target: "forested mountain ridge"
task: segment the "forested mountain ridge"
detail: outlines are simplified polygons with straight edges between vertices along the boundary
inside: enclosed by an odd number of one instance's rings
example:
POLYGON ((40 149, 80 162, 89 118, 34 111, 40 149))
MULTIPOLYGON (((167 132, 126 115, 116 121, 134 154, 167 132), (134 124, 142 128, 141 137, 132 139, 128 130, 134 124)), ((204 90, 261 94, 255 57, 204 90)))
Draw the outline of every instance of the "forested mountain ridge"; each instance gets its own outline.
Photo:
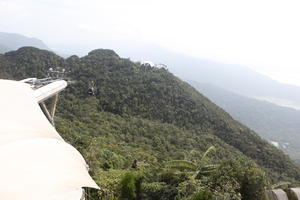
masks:
MULTIPOLYGON (((228 64, 191 56, 180 53, 173 52, 158 46, 148 45, 135 46, 127 44, 128 48, 124 45, 120 50, 124 56, 144 61, 151 61, 167 65, 170 71, 182 79, 212 84, 225 89, 245 96, 254 97, 260 97, 268 100, 272 99, 277 104, 279 99, 289 101, 289 104, 283 101, 284 105, 294 105, 296 108, 300 103, 300 87, 298 86, 281 83, 253 70, 249 67, 236 64, 228 64)), ((121 44, 117 43, 116 47, 121 44)))
POLYGON ((250 127, 262 136, 270 141, 278 142, 280 148, 290 155, 291 157, 299 162, 300 158, 299 139, 300 121, 300 111, 291 108, 283 107, 267 102, 254 99, 237 94, 215 86, 210 84, 200 83, 193 81, 187 81, 192 85, 200 92, 207 96, 215 103, 226 110, 229 113, 237 120, 250 127))
MULTIPOLYGON (((189 85, 174 76, 164 68, 160 69, 141 65, 119 57, 114 51, 101 49, 92 51, 86 56, 81 58, 74 56, 64 59, 50 52, 33 48, 26 47, 0 56, 0 78, 10 78, 19 79, 31 77, 45 77, 47 70, 51 67, 57 69, 66 69, 71 83, 61 96, 56 121, 58 130, 64 137, 82 152, 90 165, 94 176, 103 185, 101 175, 106 173, 100 170, 108 168, 115 170, 129 167, 131 161, 135 159, 141 162, 146 169, 152 171, 147 180, 148 188, 147 193, 149 200, 151 195, 157 194, 158 190, 167 187, 169 192, 165 195, 174 195, 166 199, 173 199, 179 195, 179 185, 169 185, 164 179, 149 177, 163 161, 174 159, 197 159, 210 145, 215 145, 218 149, 213 160, 222 160, 227 159, 242 160, 240 163, 246 171, 255 168, 254 161, 271 175, 272 181, 287 180, 295 180, 300 181, 300 168, 278 149, 269 144, 248 128, 234 120, 225 112, 189 85), (87 91, 95 84, 95 95, 89 95, 87 91), (153 183, 161 185, 152 189, 153 183)), ((235 188, 233 193, 245 193, 245 180, 241 178, 239 187, 235 188)), ((235 187, 226 188, 225 193, 235 187)), ((217 187, 214 180, 212 188, 217 187)), ((163 197, 152 197, 152 199, 159 199, 163 197)))

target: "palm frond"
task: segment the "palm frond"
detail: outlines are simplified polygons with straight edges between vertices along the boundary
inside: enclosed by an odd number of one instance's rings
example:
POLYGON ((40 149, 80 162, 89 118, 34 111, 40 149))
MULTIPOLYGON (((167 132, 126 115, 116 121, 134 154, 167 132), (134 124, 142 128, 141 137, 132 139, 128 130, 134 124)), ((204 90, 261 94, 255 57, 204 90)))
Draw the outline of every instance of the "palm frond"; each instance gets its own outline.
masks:
POLYGON ((205 160, 208 155, 209 154, 215 152, 216 152, 216 148, 214 146, 210 146, 206 151, 201 158, 201 159, 198 163, 199 166, 198 166, 197 170, 200 170, 202 166, 203 164, 204 166, 204 158, 205 160))
POLYGON ((194 178, 198 179, 202 178, 204 176, 208 176, 210 175, 217 169, 218 165, 205 165, 207 166, 203 166, 198 172, 197 170, 196 177, 194 178))
POLYGON ((197 166, 192 162, 184 160, 172 160, 174 161, 170 161, 165 164, 165 166, 166 168, 175 169, 182 171, 186 170, 187 171, 195 171, 197 168, 197 166))
POLYGON ((216 152, 216 148, 214 146, 210 146, 203 155, 201 159, 201 161, 205 159, 209 153, 213 153, 216 152))
POLYGON ((214 165, 213 164, 209 165, 206 165, 202 167, 201 166, 201 171, 205 171, 214 170, 218 167, 218 165, 214 165))

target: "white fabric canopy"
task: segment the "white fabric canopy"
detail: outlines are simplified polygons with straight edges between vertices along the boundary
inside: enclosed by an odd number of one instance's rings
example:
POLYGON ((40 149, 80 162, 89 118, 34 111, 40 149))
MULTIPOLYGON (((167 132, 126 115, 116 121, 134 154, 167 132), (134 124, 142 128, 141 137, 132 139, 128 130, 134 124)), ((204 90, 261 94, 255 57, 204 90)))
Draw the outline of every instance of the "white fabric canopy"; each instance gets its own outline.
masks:
POLYGON ((0 167, 0 199, 15 200, 38 200, 42 199, 51 200, 79 200, 82 194, 81 187, 87 187, 98 188, 97 184, 91 178, 88 173, 85 161, 79 152, 74 148, 63 140, 46 118, 40 108, 33 94, 33 90, 27 84, 14 81, 0 80, 0 90, 1 94, 0 101, 0 158, 1 162, 0 167))
POLYGON ((58 134, 54 128, 49 122, 41 110, 34 96, 33 91, 28 84, 22 83, 15 81, 4 80, 0 80, 0 144, 1 145, 11 142, 24 139, 30 139, 42 137, 51 138, 62 140, 61 136, 58 134))
POLYGON ((82 189, 77 189, 79 190, 75 190, 71 192, 66 193, 66 192, 62 194, 53 196, 46 199, 47 200, 68 200, 81 199, 82 195, 83 197, 83 193, 82 189))

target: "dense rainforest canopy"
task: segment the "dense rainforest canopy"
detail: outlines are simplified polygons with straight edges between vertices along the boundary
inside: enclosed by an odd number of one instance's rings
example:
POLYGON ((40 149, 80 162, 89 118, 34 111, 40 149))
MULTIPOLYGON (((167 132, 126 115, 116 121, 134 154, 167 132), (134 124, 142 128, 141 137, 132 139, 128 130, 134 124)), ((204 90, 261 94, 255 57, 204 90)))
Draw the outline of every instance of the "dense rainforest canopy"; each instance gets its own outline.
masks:
POLYGON ((30 47, 25 47, 15 51, 0 55, 0 78, 13 79, 18 80, 30 77, 47 78, 47 71, 50 67, 57 70, 65 69, 69 85, 60 97, 57 114, 55 119, 56 127, 63 137, 83 154, 89 165, 91 174, 102 188, 99 192, 92 191, 90 194, 93 198, 114 199, 226 199, 231 200, 236 199, 255 200, 259 199, 264 189, 275 183, 285 180, 297 185, 300 180, 300 167, 279 150, 262 139, 253 131, 236 121, 228 114, 190 86, 176 77, 164 68, 157 68, 143 65, 119 57, 114 51, 101 49, 92 51, 85 57, 72 56, 66 59, 60 57, 51 52, 30 47), (199 171, 205 166, 213 166, 213 170, 194 177, 195 172, 183 169, 170 169, 165 165, 175 160, 194 163, 199 171), (212 146, 216 147, 216 151, 203 157, 204 152, 212 146), (93 87, 93 93, 88 92, 93 87))

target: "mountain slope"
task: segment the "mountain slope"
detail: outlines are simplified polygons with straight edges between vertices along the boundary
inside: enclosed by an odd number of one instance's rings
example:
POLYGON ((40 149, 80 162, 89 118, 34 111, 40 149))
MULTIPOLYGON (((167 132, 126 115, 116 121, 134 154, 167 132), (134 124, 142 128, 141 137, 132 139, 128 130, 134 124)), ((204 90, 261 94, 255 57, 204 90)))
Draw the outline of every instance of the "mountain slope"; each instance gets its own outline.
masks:
POLYGON ((186 83, 183 82, 164 69, 159 69, 139 66, 127 59, 121 59, 112 50, 96 50, 91 52, 86 56, 82 58, 73 56, 65 60, 50 52, 40 50, 33 48, 22 48, 17 51, 8 53, 3 56, 6 62, 0 64, 0 69, 18 79, 34 76, 44 76, 49 67, 63 67, 70 71, 69 76, 76 83, 71 85, 68 90, 78 98, 83 100, 90 97, 86 91, 90 88, 89 83, 94 82, 97 88, 96 97, 96 108, 104 111, 123 116, 132 116, 174 125, 185 130, 189 130, 199 134, 202 132, 211 133, 254 160, 260 165, 277 173, 285 174, 300 181, 300 174, 299 167, 294 164, 291 160, 280 151, 260 138, 258 135, 246 127, 235 121, 226 113, 186 83))
POLYGON ((300 161, 300 130, 300 111, 284 107, 278 106, 274 104, 245 97, 225 90, 209 84, 200 83, 193 81, 189 81, 195 88, 208 97, 215 103, 226 110, 229 113, 237 120, 248 126, 265 138, 271 141, 279 142, 280 148, 290 155, 291 155, 293 159, 300 161))
POLYGON ((34 38, 27 37, 20 34, 10 33, 0 32, 0 53, 4 53, 12 50, 16 50, 20 48, 20 47, 29 46, 35 47, 41 49, 50 50, 41 40, 34 38))
POLYGON ((166 64, 171 72, 183 79, 212 84, 245 96, 254 97, 261 97, 279 99, 288 100, 297 105, 300 105, 300 87, 281 83, 270 78, 264 75, 260 74, 249 68, 244 66, 232 64, 225 64, 203 59, 197 58, 174 52, 156 46, 146 45, 136 46, 128 45, 130 48, 121 48, 122 55, 136 59, 136 60, 149 61, 166 64))

